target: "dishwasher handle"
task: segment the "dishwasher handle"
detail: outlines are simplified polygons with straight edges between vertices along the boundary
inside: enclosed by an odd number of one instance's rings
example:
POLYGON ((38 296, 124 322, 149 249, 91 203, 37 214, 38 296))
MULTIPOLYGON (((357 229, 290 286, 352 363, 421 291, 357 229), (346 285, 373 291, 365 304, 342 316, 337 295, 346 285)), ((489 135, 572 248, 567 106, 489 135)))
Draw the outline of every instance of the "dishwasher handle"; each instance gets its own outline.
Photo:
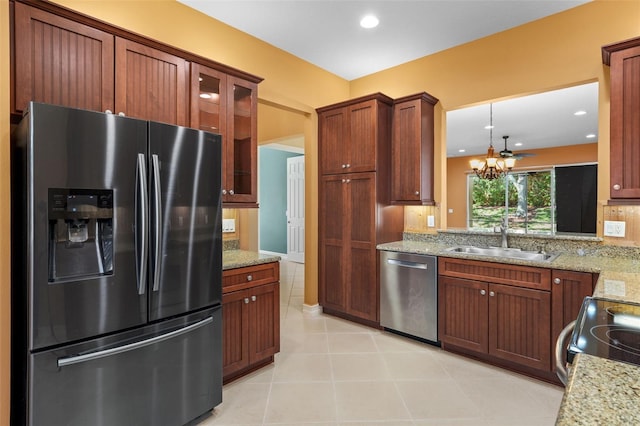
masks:
POLYGON ((417 269, 426 270, 428 269, 428 265, 423 263, 407 261, 395 259, 387 259, 387 263, 391 265, 393 265, 410 268, 417 269))

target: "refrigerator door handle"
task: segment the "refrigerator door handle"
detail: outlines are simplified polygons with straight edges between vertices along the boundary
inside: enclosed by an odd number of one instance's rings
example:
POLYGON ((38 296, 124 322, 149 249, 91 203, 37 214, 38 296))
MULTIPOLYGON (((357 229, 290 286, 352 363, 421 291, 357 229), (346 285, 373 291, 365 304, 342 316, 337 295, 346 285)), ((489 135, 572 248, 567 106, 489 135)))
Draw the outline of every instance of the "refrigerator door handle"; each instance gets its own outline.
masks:
POLYGON ((113 348, 95 352, 59 359, 57 361, 58 368, 89 361, 101 358, 115 355, 138 349, 180 336, 195 330, 213 322, 213 316, 208 317, 188 326, 155 337, 113 348))
POLYGON ((144 154, 139 153, 137 158, 136 181, 135 209, 136 225, 135 242, 137 266, 137 282, 138 294, 141 295, 145 293, 146 289, 148 253, 148 200, 146 170, 146 160, 144 154))
POLYGON ((161 262, 162 232, 162 215, 161 192, 160 174, 159 159, 157 154, 152 154, 152 170, 154 182, 153 188, 154 194, 154 203, 153 207, 154 221, 154 231, 155 241, 153 242, 154 250, 154 256, 153 287, 152 291, 158 291, 160 282, 161 262))

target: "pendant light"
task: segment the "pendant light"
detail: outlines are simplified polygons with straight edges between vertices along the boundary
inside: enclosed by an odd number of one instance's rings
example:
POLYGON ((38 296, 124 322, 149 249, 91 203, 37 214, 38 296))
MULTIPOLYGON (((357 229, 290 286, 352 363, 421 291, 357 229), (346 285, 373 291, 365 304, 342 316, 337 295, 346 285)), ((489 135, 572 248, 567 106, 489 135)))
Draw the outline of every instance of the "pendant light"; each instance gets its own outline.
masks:
POLYGON ((503 176, 514 167, 516 161, 514 157, 504 159, 495 156, 494 149, 492 142, 493 128, 493 117, 492 104, 490 104, 490 123, 489 128, 490 132, 489 141, 489 146, 486 158, 483 160, 474 159, 470 160, 470 166, 479 178, 492 180, 503 176))

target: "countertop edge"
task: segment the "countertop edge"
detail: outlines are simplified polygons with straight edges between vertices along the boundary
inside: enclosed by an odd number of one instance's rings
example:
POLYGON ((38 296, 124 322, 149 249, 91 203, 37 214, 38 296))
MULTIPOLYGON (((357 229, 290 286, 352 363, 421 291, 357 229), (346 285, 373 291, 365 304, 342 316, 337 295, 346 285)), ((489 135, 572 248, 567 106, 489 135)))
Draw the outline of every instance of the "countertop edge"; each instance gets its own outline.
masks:
POLYGON ((223 271, 233 269, 269 263, 277 262, 281 261, 281 257, 276 255, 264 254, 258 252, 243 250, 224 250, 222 257, 223 271))

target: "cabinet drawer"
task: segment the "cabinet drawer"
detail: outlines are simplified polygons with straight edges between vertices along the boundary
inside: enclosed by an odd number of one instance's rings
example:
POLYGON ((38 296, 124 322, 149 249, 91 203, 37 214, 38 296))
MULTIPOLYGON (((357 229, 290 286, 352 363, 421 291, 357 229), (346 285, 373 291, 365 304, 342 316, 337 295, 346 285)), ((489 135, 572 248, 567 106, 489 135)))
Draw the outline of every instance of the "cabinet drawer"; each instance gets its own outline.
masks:
POLYGON ((279 281, 279 262, 263 264, 253 266, 224 270, 222 283, 223 293, 225 293, 268 283, 279 281))
POLYGON ((488 262, 471 260, 440 257, 438 267, 438 274, 446 276, 476 280, 488 282, 542 290, 551 290, 551 271, 548 269, 533 267, 488 262))

